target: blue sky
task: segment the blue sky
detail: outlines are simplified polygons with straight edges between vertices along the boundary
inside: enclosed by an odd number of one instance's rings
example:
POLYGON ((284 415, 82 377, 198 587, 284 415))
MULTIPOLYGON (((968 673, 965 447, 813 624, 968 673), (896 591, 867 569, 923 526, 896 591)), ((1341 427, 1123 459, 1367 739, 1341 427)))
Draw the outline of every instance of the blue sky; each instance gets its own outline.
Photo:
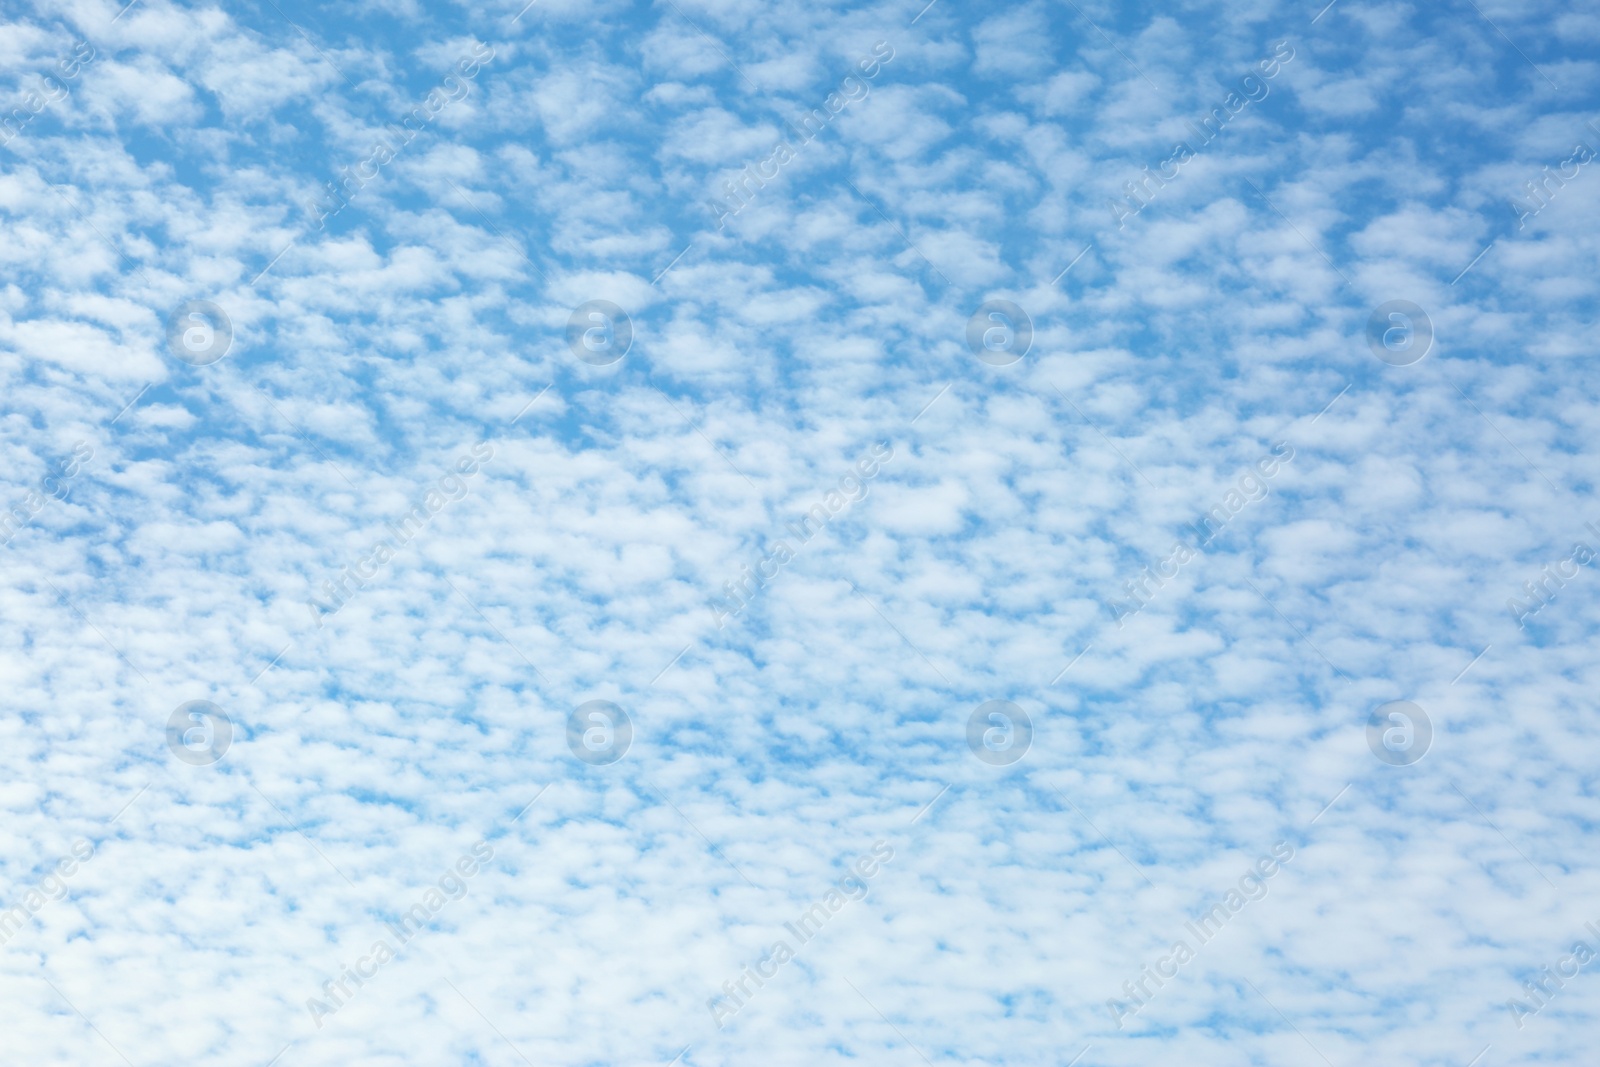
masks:
POLYGON ((0 957, 7 1048, 21 1061, 96 1064, 967 1064, 1590 1063, 1600 942, 1595 855, 1600 513, 1592 498, 1600 392, 1588 366, 1596 304, 1600 16, 1573 4, 1273 4, 592 2, 173 5, 84 1, 0 13, 0 199, 4 670, 0 957), (1220 905, 1227 920, 1204 942, 1189 929, 1220 905), (803 943, 789 928, 809 912, 827 921, 803 943))

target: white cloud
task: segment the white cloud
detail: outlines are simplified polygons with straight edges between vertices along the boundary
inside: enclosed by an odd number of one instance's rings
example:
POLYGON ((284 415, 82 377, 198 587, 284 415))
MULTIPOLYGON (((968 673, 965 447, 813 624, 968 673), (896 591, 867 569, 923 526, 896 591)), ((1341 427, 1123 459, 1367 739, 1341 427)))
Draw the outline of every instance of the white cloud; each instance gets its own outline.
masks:
MULTIPOLYGON (((1581 131, 1590 23, 1573 13, 1485 8, 1561 93, 1476 15, 1339 3, 1323 15, 1255 5, 1228 18, 1044 5, 974 13, 945 2, 863 8, 573 4, 387 5, 246 15, 142 2, 70 11, 103 54, 69 102, 28 124, 0 187, 4 493, 29 520, 4 548, 3 884, 23 894, 78 836, 97 857, 1 951, 12 1047, 28 1060, 233 1063, 645 1061, 953 1062, 1118 1064, 1326 1058, 1578 1062, 1592 1026, 1581 974, 1519 1031, 1504 1003, 1584 931, 1591 838, 1593 576, 1584 569, 1519 629, 1504 601, 1585 533, 1595 396, 1581 371, 1594 299, 1594 199, 1585 173, 1520 232, 1502 202, 1581 131), (859 99, 720 232, 704 201, 881 39, 896 51, 859 99), (470 39, 497 47, 472 89, 317 230, 303 200, 359 160, 470 39), (883 874, 719 1031, 705 1004, 879 838, 896 849, 883 874), (1293 840, 1296 859, 1120 1032, 1105 1005, 1277 840, 1293 840), (475 840, 496 856, 429 928, 317 1029, 305 1005, 475 840), (1261 99, 1119 227, 1108 199, 1284 37, 1298 50, 1261 99), (1108 610, 1267 449, 1287 439, 1296 458, 1132 618, 1108 610), (370 575, 352 571, 477 441, 495 450, 466 488, 370 575), (166 318, 189 298, 222 305, 235 335, 221 363, 192 368, 165 350, 166 318), (966 347, 967 317, 995 295, 1026 308, 1034 347, 1010 368, 980 363, 966 347), (634 346, 611 368, 576 361, 565 336, 574 307, 599 297, 628 311, 634 346), (233 745, 213 767, 174 759, 166 720, 188 699, 216 700, 235 721, 233 745), (1014 700, 1033 721, 1030 751, 1003 769, 972 758, 967 719, 986 699, 1014 700), (1396 698, 1427 709, 1434 746, 1416 766, 1387 766, 1368 749, 1368 715, 1396 698), (1366 320, 1390 298, 1424 306, 1435 348, 1409 368, 1374 359, 1366 320), (574 758, 566 719, 594 697, 627 709, 633 747, 610 767, 574 758), (896 453, 821 535, 801 543, 790 527, 881 440, 896 453), (37 494, 76 440, 95 448, 62 500, 37 494), (739 582, 747 605, 720 629, 711 601, 739 582), (337 579, 342 606, 319 626, 309 603, 337 579), (794 557, 754 577, 780 539, 794 557)), ((33 18, 7 39, 20 70, 66 38, 33 18)))

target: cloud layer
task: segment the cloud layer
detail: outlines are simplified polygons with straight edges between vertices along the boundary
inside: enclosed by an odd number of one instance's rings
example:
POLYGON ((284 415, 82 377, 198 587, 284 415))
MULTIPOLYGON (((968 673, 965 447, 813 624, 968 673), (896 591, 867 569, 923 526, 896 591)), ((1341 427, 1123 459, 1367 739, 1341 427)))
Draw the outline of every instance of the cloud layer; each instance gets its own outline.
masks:
POLYGON ((18 1061, 114 1064, 899 1064, 1586 1063, 1596 1020, 1585 951, 1600 955, 1593 644, 1600 625, 1593 490, 1600 391, 1587 365, 1600 273, 1596 17, 1557 5, 1085 5, 582 3, 186 7, 79 1, 10 11, 0 29, 0 258, 6 716, 0 719, 0 988, 18 1061))

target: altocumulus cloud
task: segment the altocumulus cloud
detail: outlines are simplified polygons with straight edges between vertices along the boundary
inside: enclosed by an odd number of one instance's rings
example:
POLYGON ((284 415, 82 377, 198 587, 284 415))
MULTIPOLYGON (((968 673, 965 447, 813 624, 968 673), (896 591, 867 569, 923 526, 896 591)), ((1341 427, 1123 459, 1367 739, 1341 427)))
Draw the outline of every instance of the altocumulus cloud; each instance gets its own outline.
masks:
POLYGON ((0 343, 5 693, 0 874, 9 1057, 25 1063, 578 1063, 929 1062, 1132 1064, 1589 1062, 1596 888, 1592 771, 1600 759, 1593 477, 1600 386, 1586 370, 1599 283, 1591 19, 1573 4, 1199 8, 766 3, 206 6, 146 0, 5 14, 0 343), (174 749, 166 725, 200 706, 212 729, 174 749), (597 362, 566 341, 571 322, 616 341, 597 362))

